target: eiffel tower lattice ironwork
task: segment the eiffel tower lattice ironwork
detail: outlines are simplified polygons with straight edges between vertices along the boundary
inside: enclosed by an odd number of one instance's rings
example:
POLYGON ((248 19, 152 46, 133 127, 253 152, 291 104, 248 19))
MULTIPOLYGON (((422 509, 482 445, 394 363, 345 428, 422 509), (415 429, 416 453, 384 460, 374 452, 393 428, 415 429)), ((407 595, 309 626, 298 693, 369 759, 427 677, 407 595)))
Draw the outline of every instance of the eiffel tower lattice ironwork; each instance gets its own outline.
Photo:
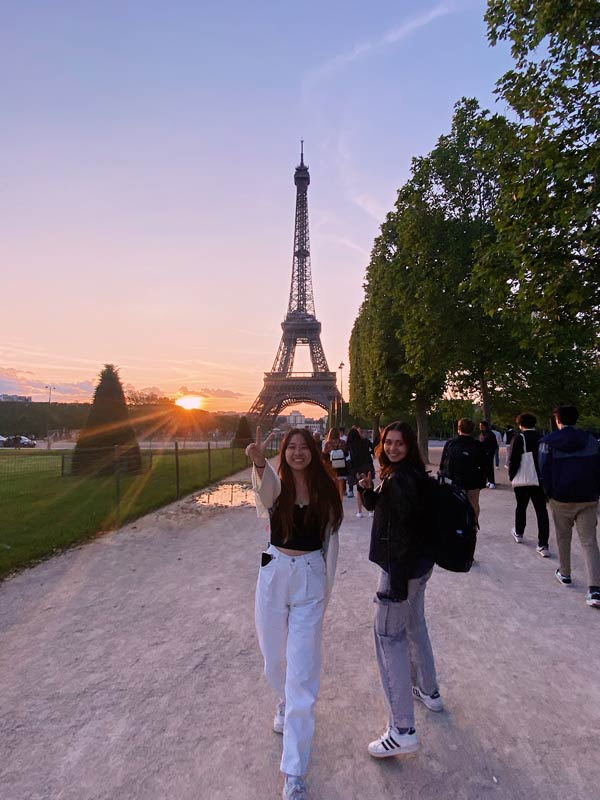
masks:
POLYGON ((277 416, 284 407, 304 402, 316 404, 328 411, 333 403, 340 403, 341 397, 336 385, 336 374, 329 369, 320 339, 321 325, 315 315, 311 270, 307 196, 310 179, 308 166, 304 164, 302 142, 300 165, 296 167, 294 175, 296 190, 296 207, 292 277, 287 314, 282 324, 283 335, 271 371, 264 374, 263 388, 248 413, 260 421, 277 416), (297 345, 308 345, 313 372, 303 373, 292 372, 297 345))

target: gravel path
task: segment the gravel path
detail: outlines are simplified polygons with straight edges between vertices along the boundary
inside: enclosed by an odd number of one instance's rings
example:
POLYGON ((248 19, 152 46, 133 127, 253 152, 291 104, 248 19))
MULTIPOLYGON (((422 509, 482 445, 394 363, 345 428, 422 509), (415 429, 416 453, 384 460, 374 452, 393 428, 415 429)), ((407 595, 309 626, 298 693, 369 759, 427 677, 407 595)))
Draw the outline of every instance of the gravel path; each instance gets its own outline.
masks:
MULTIPOLYGON (((191 497, 0 583, 0 799, 5 800, 252 800, 280 797, 281 781, 278 771, 281 737, 271 731, 273 703, 263 675, 253 624, 253 598, 259 555, 267 536, 251 505, 216 510, 191 497)), ((574 540, 573 587, 561 587, 552 575, 558 561, 536 556, 533 514, 522 546, 512 541, 513 495, 503 474, 504 485, 482 492, 482 527, 476 565, 468 576, 436 570, 427 589, 428 617, 446 711, 440 715, 416 708, 422 747, 415 755, 375 762, 366 752, 366 744, 385 727, 385 711, 373 652, 372 617, 377 568, 367 561, 370 519, 355 519, 355 500, 346 499, 337 580, 326 617, 323 678, 309 781, 311 800, 387 800, 391 798, 478 800, 486 797, 510 800, 588 800, 600 796, 600 760, 596 749, 600 723, 600 612, 584 605, 585 578, 579 543, 574 540)))

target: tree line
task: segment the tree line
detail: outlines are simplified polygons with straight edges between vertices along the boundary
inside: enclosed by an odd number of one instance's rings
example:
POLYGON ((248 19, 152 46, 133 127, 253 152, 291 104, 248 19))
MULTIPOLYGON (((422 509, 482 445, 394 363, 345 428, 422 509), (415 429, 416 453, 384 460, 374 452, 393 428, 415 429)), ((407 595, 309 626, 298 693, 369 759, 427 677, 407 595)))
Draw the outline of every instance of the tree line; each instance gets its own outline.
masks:
POLYGON ((374 243, 364 282, 365 295, 350 338, 350 392, 352 413, 375 421, 408 414, 415 418, 423 454, 427 453, 428 415, 450 401, 480 401, 485 419, 511 419, 526 407, 545 420, 556 401, 577 403, 588 416, 597 414, 600 389, 598 342, 600 315, 600 228, 599 224, 600 122, 600 5, 590 0, 557 3, 552 0, 489 0, 486 18, 489 42, 509 41, 515 66, 496 83, 496 94, 508 105, 509 116, 487 112, 474 98, 463 98, 456 104, 450 132, 441 136, 430 154, 412 159, 411 176, 403 186, 374 243))

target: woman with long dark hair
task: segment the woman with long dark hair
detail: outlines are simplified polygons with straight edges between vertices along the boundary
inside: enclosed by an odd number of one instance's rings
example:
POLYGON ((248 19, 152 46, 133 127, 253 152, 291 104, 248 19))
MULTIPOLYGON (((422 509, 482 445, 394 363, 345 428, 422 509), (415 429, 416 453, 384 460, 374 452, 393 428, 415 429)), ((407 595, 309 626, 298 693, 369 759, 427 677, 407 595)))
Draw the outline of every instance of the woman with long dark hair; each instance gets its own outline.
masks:
POLYGON ((270 543, 262 558, 256 592, 255 617, 259 643, 264 660, 264 672, 277 700, 273 729, 284 736, 281 769, 284 777, 283 800, 303 800, 307 797, 304 777, 307 771, 315 725, 315 706, 320 684, 321 649, 323 616, 334 578, 338 547, 337 533, 343 518, 342 504, 331 469, 323 460, 311 434, 307 430, 293 429, 286 433, 280 449, 278 472, 273 469, 265 456, 266 441, 262 444, 260 428, 256 428, 256 442, 249 445, 246 452, 253 462, 252 476, 258 514, 270 518, 270 543))
POLYGON ((426 509, 423 500, 426 472, 413 429, 405 422, 394 422, 386 427, 376 451, 380 466, 381 485, 375 492, 371 472, 360 480, 359 487, 365 508, 374 512, 369 559, 381 567, 380 581, 375 599, 376 607, 374 626, 376 652, 382 684, 389 712, 388 727, 383 735, 369 744, 368 751, 374 757, 381 758, 413 752, 418 749, 418 739, 414 726, 414 699, 421 700, 431 711, 442 711, 443 705, 438 688, 434 659, 424 614, 424 594, 434 563, 428 551, 426 509))

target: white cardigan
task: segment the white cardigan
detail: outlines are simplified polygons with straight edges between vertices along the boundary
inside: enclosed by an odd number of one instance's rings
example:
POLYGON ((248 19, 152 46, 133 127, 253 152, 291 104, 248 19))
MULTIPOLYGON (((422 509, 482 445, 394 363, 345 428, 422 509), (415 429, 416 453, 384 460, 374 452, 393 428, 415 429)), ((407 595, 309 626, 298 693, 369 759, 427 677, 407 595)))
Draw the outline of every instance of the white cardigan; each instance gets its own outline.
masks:
MULTIPOLYGON (((254 465, 252 471, 252 486, 255 492, 256 507, 258 516, 262 518, 268 518, 270 510, 281 493, 281 480, 268 460, 261 479, 254 465)), ((327 576, 326 595, 326 606, 329 600, 335 576, 339 549, 339 538, 336 532, 332 531, 330 526, 328 526, 323 544, 323 551, 325 559, 327 576)))

